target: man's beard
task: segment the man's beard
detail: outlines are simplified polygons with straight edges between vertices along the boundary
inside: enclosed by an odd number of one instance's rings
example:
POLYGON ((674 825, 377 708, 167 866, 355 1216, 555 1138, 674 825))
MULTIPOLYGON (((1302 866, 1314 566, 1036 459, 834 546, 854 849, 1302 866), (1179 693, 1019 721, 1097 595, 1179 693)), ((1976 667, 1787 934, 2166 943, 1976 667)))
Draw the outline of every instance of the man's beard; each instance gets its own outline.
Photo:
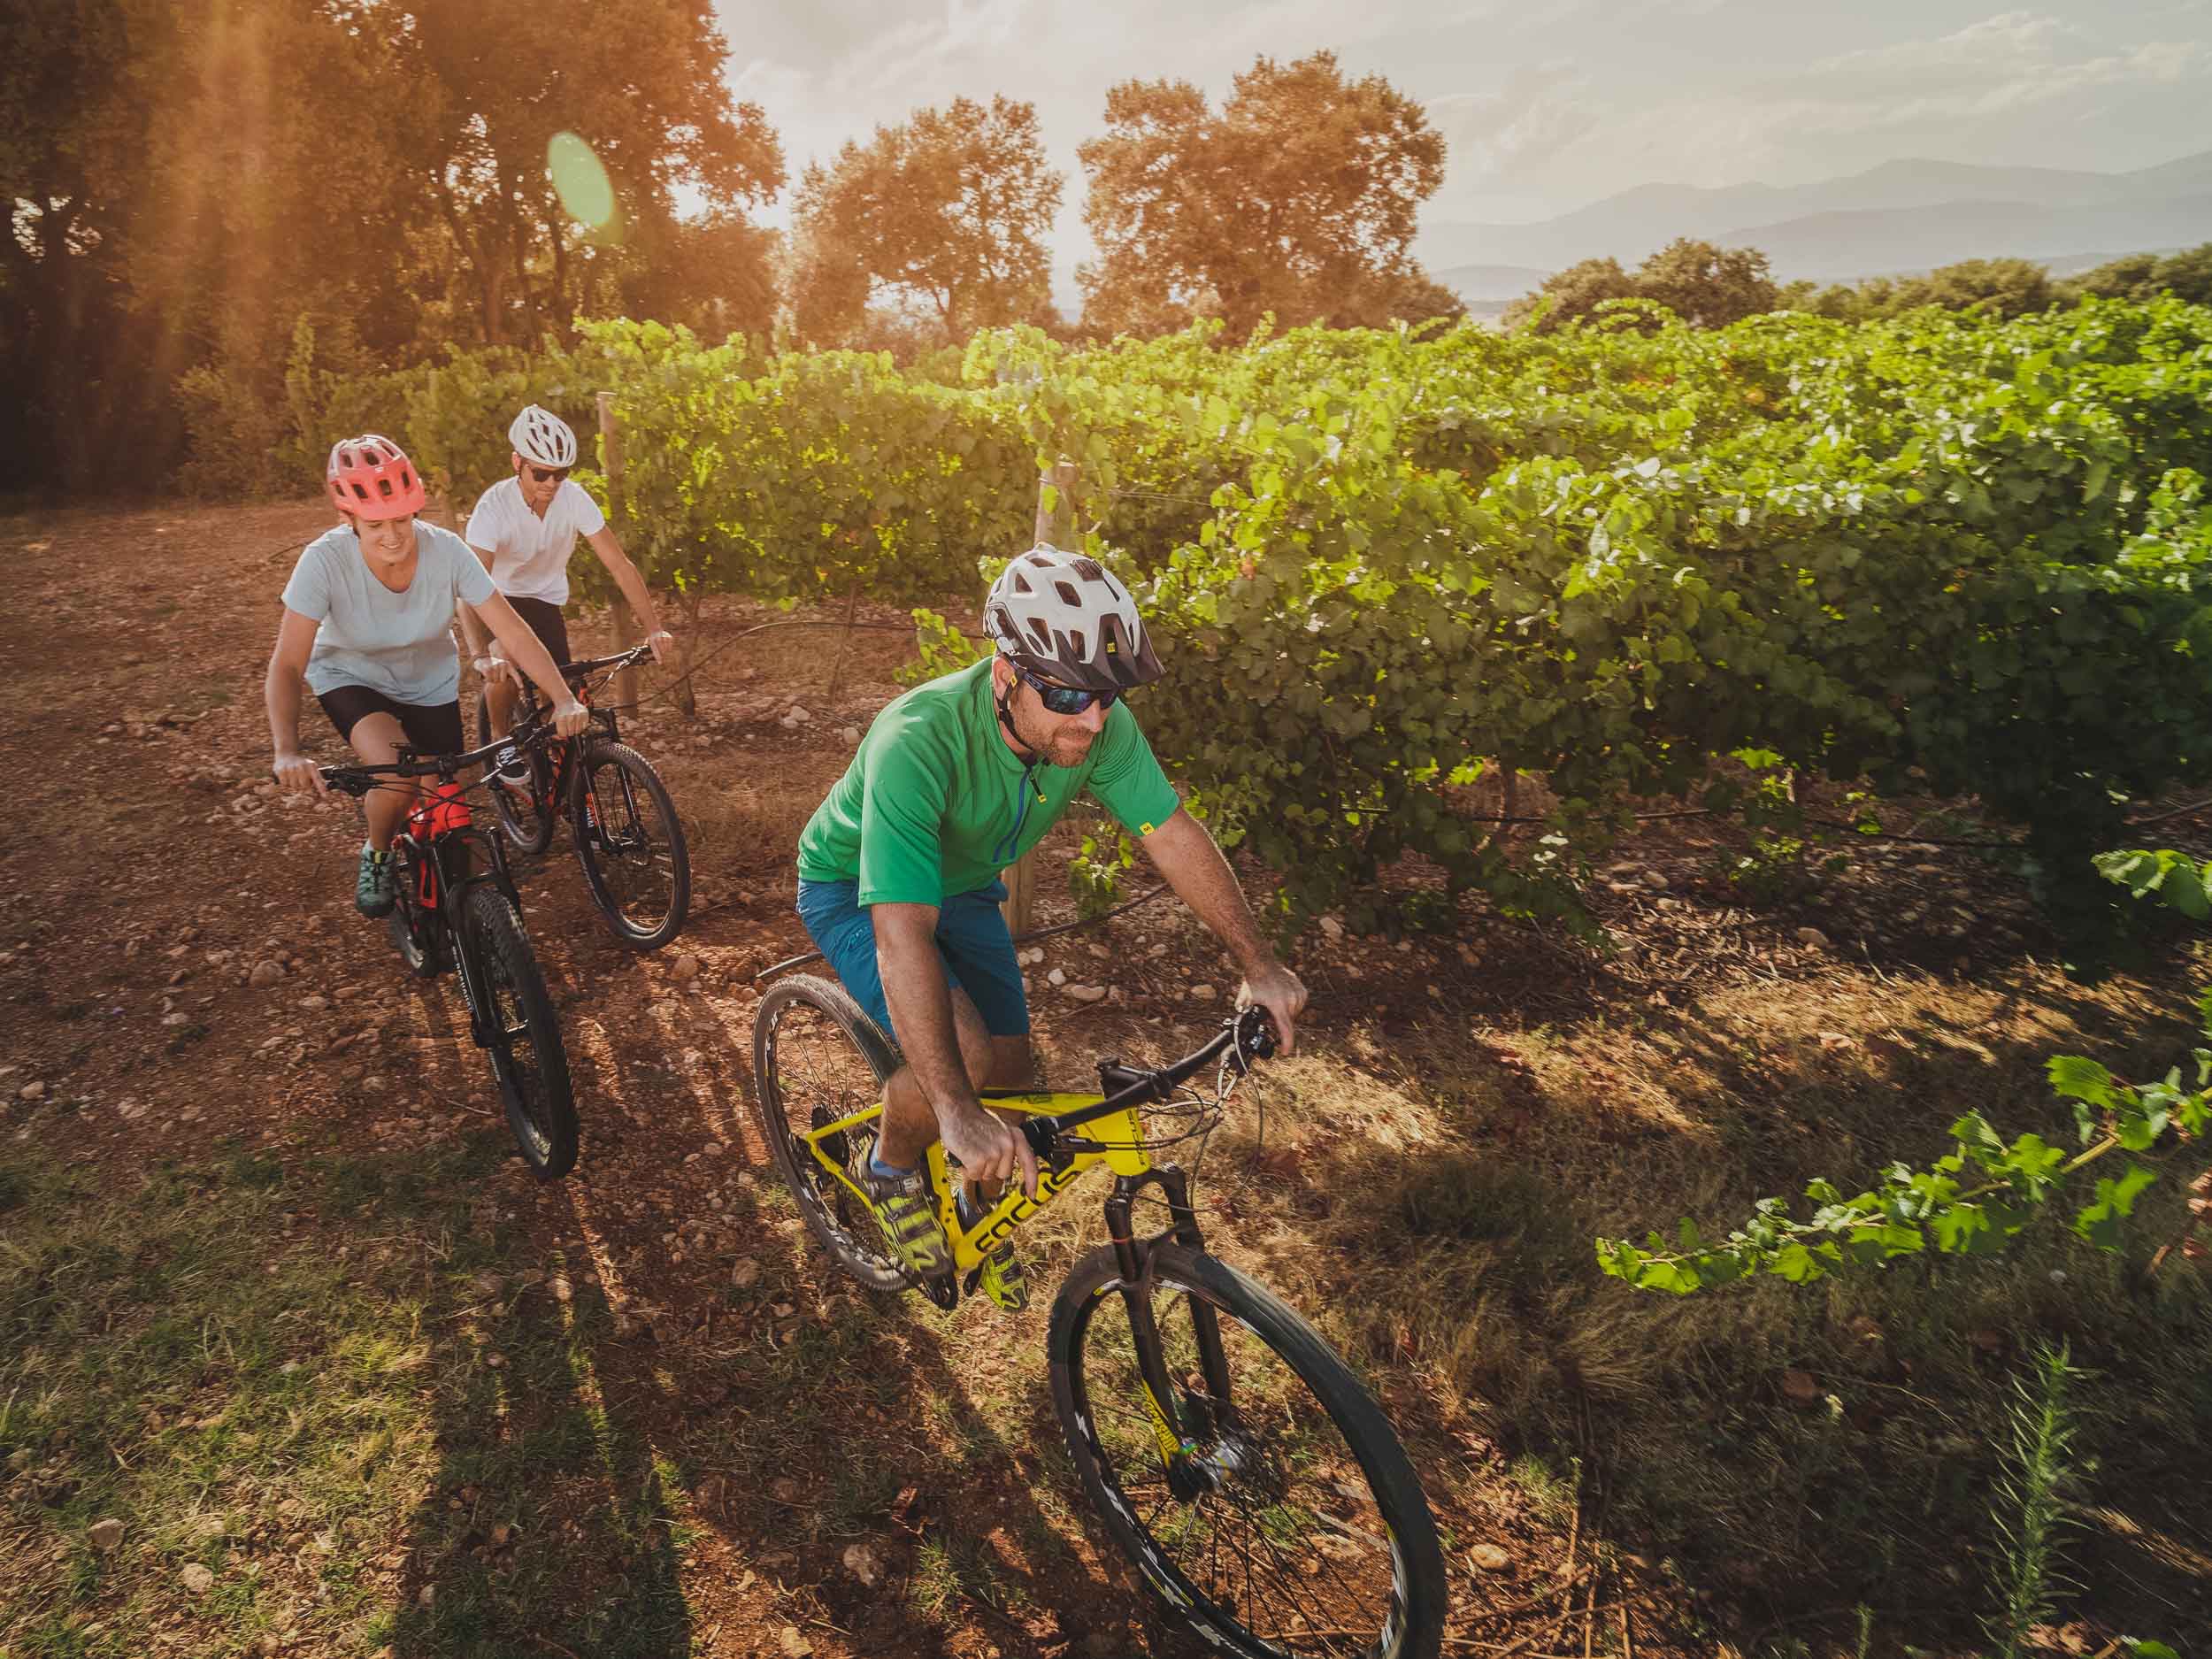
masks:
POLYGON ((1062 731, 1045 741, 1039 741, 1026 733, 1018 732, 1025 747, 1052 765, 1074 768, 1087 759, 1096 734, 1076 728, 1062 731))

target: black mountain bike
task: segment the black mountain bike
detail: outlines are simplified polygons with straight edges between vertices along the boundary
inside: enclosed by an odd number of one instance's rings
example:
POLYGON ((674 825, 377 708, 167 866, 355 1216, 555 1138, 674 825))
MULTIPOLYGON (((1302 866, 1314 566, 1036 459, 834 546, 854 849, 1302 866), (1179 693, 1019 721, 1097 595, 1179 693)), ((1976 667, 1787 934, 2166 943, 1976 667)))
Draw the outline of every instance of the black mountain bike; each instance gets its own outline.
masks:
POLYGON ((489 746, 469 753, 419 760, 405 748, 392 766, 324 766, 321 775, 331 788, 360 798, 398 780, 436 779, 434 788, 416 803, 393 842, 396 900, 387 926, 404 964, 418 978, 431 979, 450 967, 457 972, 475 1044, 488 1052, 511 1131, 525 1160, 541 1179, 565 1176, 576 1163, 580 1132, 568 1064, 557 1016, 521 922, 518 900, 499 840, 477 826, 457 772, 488 760, 489 746), (486 864, 478 868, 474 850, 481 844, 486 864))
MULTIPOLYGON (((640 951, 657 949, 677 936, 687 913, 692 879, 686 841, 668 791, 652 764, 621 740, 614 710, 593 708, 591 727, 572 740, 551 733, 548 706, 536 687, 525 680, 511 738, 531 770, 527 787, 493 782, 493 801, 507 838, 521 852, 541 854, 551 845, 558 816, 568 816, 577 856, 593 898, 620 943, 640 951)), ((623 653, 562 665, 563 673, 585 704, 613 673, 650 658, 649 648, 642 645, 623 653)), ((488 747, 494 743, 486 698, 480 689, 477 703, 478 733, 488 747)))

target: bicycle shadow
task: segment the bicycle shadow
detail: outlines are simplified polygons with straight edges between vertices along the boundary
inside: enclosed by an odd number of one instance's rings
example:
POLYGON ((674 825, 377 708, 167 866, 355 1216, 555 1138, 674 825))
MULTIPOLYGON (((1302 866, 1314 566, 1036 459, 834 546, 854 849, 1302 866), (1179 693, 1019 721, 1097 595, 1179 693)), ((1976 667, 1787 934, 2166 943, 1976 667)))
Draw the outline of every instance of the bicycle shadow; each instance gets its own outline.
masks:
MULTIPOLYGON (((562 1183, 535 1184, 515 1152, 487 1071, 469 1072, 464 1102, 489 1103, 490 1118, 465 1136, 480 1196, 442 1221, 440 1295, 426 1367, 433 1467, 418 1505, 384 1560, 400 1570, 396 1597, 384 1620, 391 1658, 534 1650, 659 1659, 695 1651, 695 1619, 683 1591, 670 1471, 647 1429, 653 1414, 634 1409, 603 1361, 617 1329, 611 1308, 572 1250, 543 1260, 530 1241, 532 1221, 560 1239, 582 1240, 589 1231, 576 1190, 562 1183)), ((447 983, 413 982, 415 1025, 463 1048, 463 1064, 480 1067, 456 988, 447 983)), ((580 1102, 591 1099, 589 1077, 578 1079, 580 1102)))
MULTIPOLYGON (((1043 1306, 1014 1319, 975 1301, 948 1318, 916 1298, 871 1294, 844 1276, 808 1235, 761 1144, 749 1108, 751 997, 687 997, 657 1008, 663 1023, 629 1049, 586 1041, 595 1071, 611 1055, 614 1074, 647 1085, 672 1081, 655 1128, 668 1146, 720 1137, 727 1155, 678 1166, 723 1185, 727 1240, 701 1328, 678 1332, 662 1356, 670 1372, 703 1369, 715 1380, 703 1409, 693 1390, 665 1441, 697 1521, 714 1528, 734 1563, 774 1580, 780 1613, 819 1647, 836 1635, 865 1655, 972 1655, 977 1629, 1004 1654, 1044 1655, 1093 1639, 1096 1653, 1186 1652, 1162 1627, 1139 1583, 1083 1518, 1087 1513, 1042 1376, 1043 1306), (637 1047, 677 1056, 674 1075, 629 1056, 637 1047)), ((681 1233, 687 1261, 651 1236, 625 1277, 667 1301, 698 1249, 681 1233)))

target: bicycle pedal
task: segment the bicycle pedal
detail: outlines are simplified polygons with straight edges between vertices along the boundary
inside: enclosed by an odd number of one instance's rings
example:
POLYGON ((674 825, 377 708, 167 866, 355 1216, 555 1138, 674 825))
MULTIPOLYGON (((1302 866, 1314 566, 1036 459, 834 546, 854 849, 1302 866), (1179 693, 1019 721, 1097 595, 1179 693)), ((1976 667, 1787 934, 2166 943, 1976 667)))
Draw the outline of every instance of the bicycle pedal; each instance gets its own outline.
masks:
POLYGON ((933 1304, 942 1310, 949 1312, 956 1307, 960 1294, 956 1277, 952 1272, 931 1276, 923 1281, 923 1288, 933 1304))
POLYGON ((979 1289, 981 1278, 982 1269, 979 1265, 969 1272, 962 1284, 963 1294, 969 1296, 976 1294, 979 1289))

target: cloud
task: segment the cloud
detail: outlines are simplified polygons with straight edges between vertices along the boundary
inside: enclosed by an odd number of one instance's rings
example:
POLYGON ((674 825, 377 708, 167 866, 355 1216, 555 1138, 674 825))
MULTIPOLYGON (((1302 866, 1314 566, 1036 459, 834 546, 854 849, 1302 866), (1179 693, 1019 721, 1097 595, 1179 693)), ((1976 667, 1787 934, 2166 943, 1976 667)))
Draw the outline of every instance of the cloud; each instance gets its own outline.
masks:
POLYGON ((1508 184, 1525 176, 1573 142, 1588 127, 1592 114, 1585 101, 1588 81, 1563 64, 1515 69, 1504 87, 1494 92, 1451 94, 1430 99, 1425 106, 1430 123, 1446 140, 1451 176, 1455 186, 1508 184))
POLYGON ((2028 110, 2086 92, 2141 85, 2169 85, 2202 76, 2212 67, 2212 56, 2201 41, 2153 41, 2116 50, 2099 50, 2084 29, 2055 17, 2022 11, 1994 15, 1934 40, 1908 42, 1834 55, 1774 84, 1772 96, 1792 117, 1817 119, 1826 128, 1892 127, 1949 118, 1970 119, 2028 110))

